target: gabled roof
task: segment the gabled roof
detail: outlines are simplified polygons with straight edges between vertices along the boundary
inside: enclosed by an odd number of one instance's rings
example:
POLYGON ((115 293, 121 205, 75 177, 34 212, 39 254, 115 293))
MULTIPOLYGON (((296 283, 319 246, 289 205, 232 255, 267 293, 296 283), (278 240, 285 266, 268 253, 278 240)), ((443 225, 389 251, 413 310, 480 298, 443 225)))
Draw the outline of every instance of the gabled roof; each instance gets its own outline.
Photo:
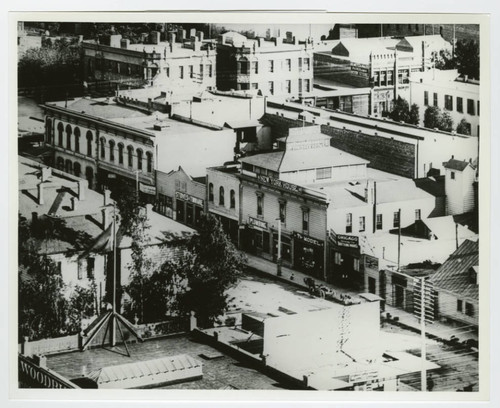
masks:
POLYGON ((479 265, 479 242, 466 240, 459 247, 443 264, 430 279, 436 288, 448 291, 456 294, 462 297, 478 300, 479 288, 477 284, 470 283, 470 269, 479 265))
POLYGON ((447 162, 443 162, 443 166, 448 169, 459 171, 462 171, 470 165, 472 169, 472 163, 467 161, 463 161, 454 159, 451 159, 447 162))
POLYGON ((476 234, 464 226, 457 224, 454 220, 452 215, 448 216, 429 218, 420 221, 425 224, 435 237, 437 239, 446 240, 453 239, 457 234, 461 238, 473 239, 476 238, 476 234))

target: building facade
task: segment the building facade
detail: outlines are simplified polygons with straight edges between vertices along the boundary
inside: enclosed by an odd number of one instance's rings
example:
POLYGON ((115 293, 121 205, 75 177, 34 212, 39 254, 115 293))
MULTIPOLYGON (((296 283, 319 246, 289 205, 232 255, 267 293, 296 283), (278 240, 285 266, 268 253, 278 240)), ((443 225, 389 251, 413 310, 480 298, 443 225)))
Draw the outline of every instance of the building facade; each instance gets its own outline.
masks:
POLYGON ((217 45, 217 63, 220 68, 217 72, 217 87, 221 90, 260 90, 263 95, 286 99, 310 96, 313 84, 313 44, 311 39, 304 41, 299 41, 289 32, 286 37, 263 38, 249 39, 237 32, 228 32, 221 36, 217 45))
POLYGON ((446 203, 446 215, 453 215, 461 214, 473 211, 476 207, 476 197, 477 191, 476 187, 477 175, 477 171, 476 164, 471 161, 463 161, 454 159, 453 157, 442 165, 445 167, 445 181, 446 203))

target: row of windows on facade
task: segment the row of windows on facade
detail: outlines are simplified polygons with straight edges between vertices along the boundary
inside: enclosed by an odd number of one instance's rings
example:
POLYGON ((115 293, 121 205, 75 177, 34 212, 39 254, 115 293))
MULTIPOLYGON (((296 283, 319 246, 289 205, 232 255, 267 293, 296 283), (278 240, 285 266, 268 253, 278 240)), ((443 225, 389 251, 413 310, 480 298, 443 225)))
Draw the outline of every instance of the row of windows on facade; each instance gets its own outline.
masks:
MULTIPOLYGON (((353 231, 352 213, 346 213, 346 233, 352 233, 353 231)), ((401 212, 397 211, 393 213, 393 228, 400 228, 400 213, 401 212)), ((376 230, 383 230, 383 214, 376 214, 376 230)), ((366 220, 365 216, 359 216, 359 232, 364 232, 366 228, 366 220)), ((416 208, 415 213, 415 221, 420 220, 421 218, 421 210, 416 208)))
MULTIPOLYGON (((92 257, 86 258, 86 265, 83 264, 83 260, 78 261, 77 276, 78 280, 82 280, 83 278, 84 272, 85 270, 87 279, 93 279, 94 277, 95 263, 95 258, 92 257)), ((60 262, 57 262, 57 268, 60 275, 62 272, 62 262, 58 261, 60 262)))
MULTIPOLYGON (((119 74, 133 75, 134 74, 142 74, 144 67, 138 65, 128 64, 124 64, 116 61, 104 60, 96 59, 96 69, 104 69, 119 74), (125 69, 121 68, 123 64, 125 69)), ((187 71, 187 78, 194 78, 195 74, 194 65, 178 66, 178 75, 180 79, 184 79, 187 71)), ((210 78, 213 77, 213 67, 211 63, 209 64, 199 64, 197 75, 202 78, 206 76, 210 78)), ((170 66, 164 67, 164 71, 167 77, 170 77, 170 66)), ((89 70, 93 72, 92 64, 92 60, 89 60, 89 70)))
MULTIPOLYGON (((221 206, 225 206, 225 192, 224 187, 220 186, 219 190, 218 205, 221 206)), ((229 204, 231 209, 235 208, 236 201, 235 190, 231 189, 230 192, 230 197, 229 204)), ((214 203, 214 188, 213 183, 209 183, 209 190, 208 201, 212 203, 214 203)))
MULTIPOLYGON (((268 81, 268 85, 267 85, 269 93, 273 95, 278 85, 281 85, 281 90, 287 93, 292 93, 292 80, 285 80, 284 82, 268 81)), ((298 79, 298 92, 311 92, 311 83, 309 79, 298 79)), ((259 89, 259 83, 238 83, 238 90, 255 90, 259 89)))
MULTIPOLYGON (((74 150, 76 153, 80 153, 80 129, 75 126, 74 131, 68 123, 65 130, 66 134, 66 150, 72 150, 72 136, 74 136, 74 150)), ((139 148, 134 151, 133 146, 129 145, 127 148, 127 163, 129 167, 133 167, 134 163, 134 156, 136 157, 137 170, 143 170, 143 165, 144 155, 143 150, 139 148)), ((86 132, 87 146, 87 157, 93 157, 93 148, 92 144, 93 140, 93 135, 90 130, 86 132)), ((61 121, 58 126, 58 146, 64 147, 64 128, 61 121)), ((115 141, 111 139, 108 143, 109 145, 109 162, 115 162, 115 141)), ((153 171, 152 154, 151 152, 146 152, 146 170, 149 174, 153 171)), ((125 147, 123 143, 118 143, 118 164, 124 164, 124 151, 125 147)), ((106 159, 106 140, 102 137, 100 140, 100 159, 106 159)), ((56 144, 52 137, 50 126, 48 127, 49 137, 49 143, 56 144)), ((49 125, 50 121, 46 122, 49 125)))
MULTIPOLYGON (((477 111, 475 108, 475 103, 473 99, 467 99, 467 114, 472 115, 480 115, 480 101, 477 101, 477 111)), ((444 95, 444 108, 449 111, 453 111, 453 96, 449 95, 444 95)), ((463 97, 456 97, 456 112, 463 113, 463 97)), ((429 91, 424 91, 424 105, 429 107, 429 91)), ((433 106, 437 107, 439 106, 438 99, 438 95, 435 91, 433 94, 433 106)))
MULTIPOLYGON (((282 199, 278 199, 279 211, 279 217, 281 223, 286 224, 286 212, 287 214, 286 208, 287 204, 286 200, 282 199)), ((309 232, 309 214, 310 212, 308 207, 302 207, 302 230, 307 233, 309 232)), ((261 192, 257 192, 257 217, 263 217, 264 213, 264 196, 261 192)))
MULTIPOLYGON (((249 61, 244 57, 237 60, 237 73, 245 75, 252 74, 259 74, 259 61, 249 61)), ((278 65, 280 65, 280 71, 285 71, 292 72, 292 59, 288 58, 283 60, 267 60, 267 70, 264 72, 278 72, 278 65)), ((306 58, 298 57, 298 70, 304 70, 309 71, 311 68, 310 58, 306 58)), ((264 63, 262 61, 261 67, 264 63)))
MULTIPOLYGON (((374 71, 373 78, 374 83, 379 86, 389 86, 394 85, 394 70, 381 70, 379 71, 374 71)), ((403 70, 398 70, 398 84, 409 84, 409 69, 403 70)))

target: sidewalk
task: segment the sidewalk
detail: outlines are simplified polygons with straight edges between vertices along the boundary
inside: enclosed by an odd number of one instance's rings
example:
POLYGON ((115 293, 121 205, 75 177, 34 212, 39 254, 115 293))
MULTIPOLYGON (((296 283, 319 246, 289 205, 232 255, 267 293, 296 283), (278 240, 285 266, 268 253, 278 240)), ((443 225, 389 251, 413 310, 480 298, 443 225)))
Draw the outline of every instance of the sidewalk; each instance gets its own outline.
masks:
MULTIPOLYGON (((286 282, 290 284, 294 284, 298 287, 308 289, 308 287, 304 282, 304 278, 310 276, 283 266, 282 267, 282 276, 278 277, 276 264, 260 257, 245 252, 248 260, 247 265, 251 268, 267 275, 278 281, 286 282)), ((457 337, 459 342, 471 339, 478 340, 478 336, 474 333, 470 332, 466 329, 461 329, 460 327, 456 327, 437 321, 426 324, 427 337, 436 337, 443 340, 450 340, 451 336, 457 337)), ((420 321, 414 315, 403 310, 389 305, 385 305, 385 312, 390 313, 390 316, 398 318, 398 323, 403 326, 406 326, 420 332, 420 321)), ((356 297, 360 293, 335 286, 318 279, 313 279, 318 283, 338 292, 356 297)))

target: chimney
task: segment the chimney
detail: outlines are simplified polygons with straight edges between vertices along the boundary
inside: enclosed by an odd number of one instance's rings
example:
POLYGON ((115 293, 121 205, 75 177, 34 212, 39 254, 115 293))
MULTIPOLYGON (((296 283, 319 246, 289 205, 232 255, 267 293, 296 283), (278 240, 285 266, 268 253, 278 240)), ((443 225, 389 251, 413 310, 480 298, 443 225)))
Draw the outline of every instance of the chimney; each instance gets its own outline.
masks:
POLYGON ((48 181, 48 179, 51 175, 51 168, 49 167, 45 167, 43 168, 42 169, 41 181, 43 182, 48 181))
POLYGON ((85 199, 85 193, 88 183, 88 181, 86 180, 78 180, 78 198, 81 202, 82 201, 85 199))
POLYGON ((77 209, 77 205, 78 199, 77 197, 71 197, 71 211, 75 211, 77 209))
POLYGON ((38 197, 38 203, 39 205, 43 205, 44 203, 44 199, 43 182, 40 182, 37 187, 38 197))
POLYGON ((105 189, 103 193, 103 196, 104 200, 103 205, 106 206, 110 204, 111 202, 110 194, 111 194, 110 190, 105 189))
POLYGON ((108 207, 107 209, 106 207, 101 210, 102 214, 102 229, 105 230, 109 227, 111 219, 110 215, 109 217, 108 207))

